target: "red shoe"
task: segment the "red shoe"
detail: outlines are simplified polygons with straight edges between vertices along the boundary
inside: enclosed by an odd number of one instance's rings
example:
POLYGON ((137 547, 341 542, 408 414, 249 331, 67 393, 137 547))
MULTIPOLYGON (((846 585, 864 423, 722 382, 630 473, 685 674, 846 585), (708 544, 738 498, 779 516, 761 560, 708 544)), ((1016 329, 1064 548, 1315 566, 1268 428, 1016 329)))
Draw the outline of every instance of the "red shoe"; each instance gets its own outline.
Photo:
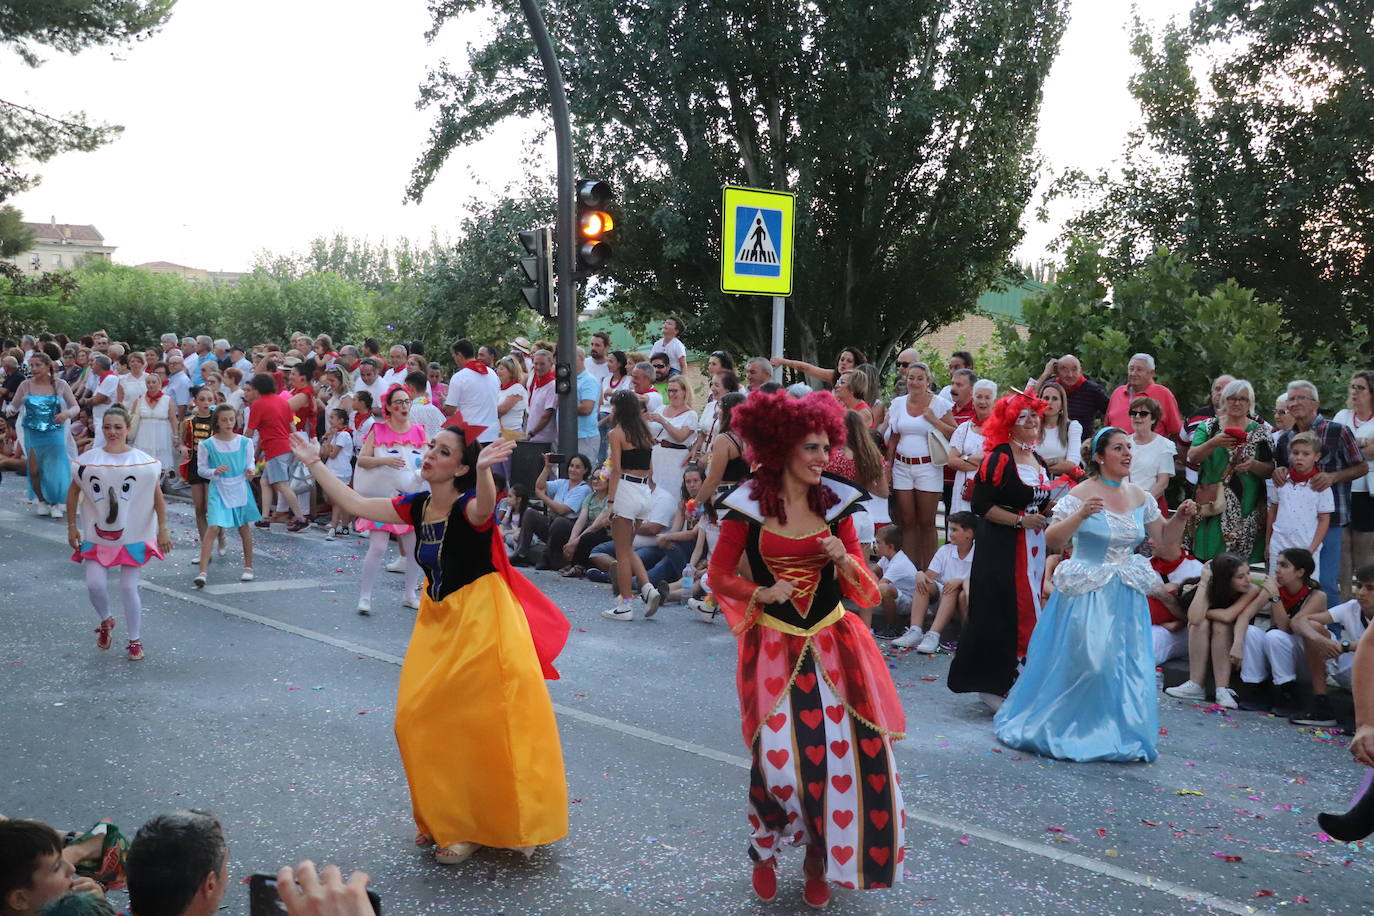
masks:
POLYGON ((108 650, 112 644, 112 638, 111 633, 115 625, 115 618, 112 616, 102 620, 96 629, 97 639, 96 645, 99 650, 108 650))
POLYGON ((765 902, 771 901, 775 898, 777 891, 776 859, 771 859, 764 862, 755 862, 752 877, 752 886, 759 899, 765 902))
POLYGON ((144 654, 140 640, 130 640, 127 647, 127 658, 131 661, 144 660, 144 654))
POLYGON ((828 905, 830 898, 829 885, 824 876, 824 860, 823 855, 814 855, 808 854, 804 863, 805 880, 803 894, 804 903, 814 908, 822 908, 828 905))

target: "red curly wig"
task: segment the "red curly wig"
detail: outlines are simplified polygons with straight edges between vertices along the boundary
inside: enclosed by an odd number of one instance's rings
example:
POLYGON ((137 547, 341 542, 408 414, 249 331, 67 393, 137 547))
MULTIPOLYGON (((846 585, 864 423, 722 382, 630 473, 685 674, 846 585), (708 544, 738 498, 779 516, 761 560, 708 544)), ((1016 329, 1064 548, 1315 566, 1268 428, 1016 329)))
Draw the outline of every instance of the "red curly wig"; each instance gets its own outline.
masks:
POLYGON ((1028 409, 1040 416, 1044 414, 1048 407, 1048 402, 1038 397, 1029 388, 1024 392, 1013 391, 996 402, 989 416, 982 424, 984 451, 989 452, 994 448, 1009 441, 1011 432, 1021 412, 1028 409))
MULTIPOLYGON (((825 432, 833 449, 842 447, 846 440, 845 409, 829 391, 817 391, 799 399, 779 391, 769 394, 755 392, 731 412, 731 430, 743 438, 747 445, 746 456, 753 466, 752 491, 766 517, 775 517, 785 525, 786 517, 781 494, 783 471, 794 448, 812 432, 825 432)), ((816 485, 808 493, 808 506, 820 516, 839 499, 828 487, 816 485)))

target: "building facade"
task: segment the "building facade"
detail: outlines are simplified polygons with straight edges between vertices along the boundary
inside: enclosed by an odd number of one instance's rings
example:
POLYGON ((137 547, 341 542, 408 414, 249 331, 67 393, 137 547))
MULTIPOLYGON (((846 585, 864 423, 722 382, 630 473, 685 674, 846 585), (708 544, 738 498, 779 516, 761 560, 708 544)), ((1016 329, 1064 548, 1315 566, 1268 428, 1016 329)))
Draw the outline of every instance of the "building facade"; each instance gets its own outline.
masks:
POLYGON ((103 236, 93 225, 59 224, 54 218, 48 223, 25 222, 23 225, 35 234, 35 242, 29 250, 6 259, 26 275, 32 276, 49 272, 75 269, 87 258, 111 259, 116 246, 107 245, 103 236))

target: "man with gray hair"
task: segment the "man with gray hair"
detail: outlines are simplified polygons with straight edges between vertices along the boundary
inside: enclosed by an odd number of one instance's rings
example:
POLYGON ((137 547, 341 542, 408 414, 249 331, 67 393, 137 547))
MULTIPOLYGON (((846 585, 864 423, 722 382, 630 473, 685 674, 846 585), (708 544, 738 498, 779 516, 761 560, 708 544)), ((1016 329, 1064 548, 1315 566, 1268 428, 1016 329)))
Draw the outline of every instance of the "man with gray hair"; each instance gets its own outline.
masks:
POLYGON ((1107 425, 1130 431, 1129 408, 1132 401, 1141 396, 1153 398, 1160 403, 1162 410, 1161 418, 1155 427, 1155 433, 1171 438, 1176 437, 1182 428, 1183 422, 1176 398, 1170 389, 1155 381, 1155 361, 1152 355, 1145 353, 1136 353, 1130 358, 1127 369, 1128 379, 1127 383, 1116 388, 1109 399, 1105 417, 1107 425))
POLYGON ((171 351, 177 348, 178 342, 177 335, 170 333, 163 333, 160 338, 160 342, 162 359, 165 361, 171 351))
POLYGON ((224 338, 214 340, 212 347, 213 358, 218 365, 221 372, 229 367, 232 363, 229 354, 229 342, 224 338))
POLYGON ((112 403, 116 402, 119 385, 119 377, 112 369, 112 361, 108 355, 100 354, 92 357, 91 363, 92 369, 91 375, 97 378, 95 389, 85 403, 91 408, 94 427, 94 447, 102 448, 105 443, 102 419, 112 403))
POLYGON ((201 375, 202 364, 210 357, 211 352, 212 338, 207 335, 199 335, 192 342, 193 349, 184 357, 185 368, 193 386, 199 386, 203 383, 201 375))
POLYGON ((1309 380, 1294 380, 1287 384, 1287 407, 1293 425, 1279 435, 1275 449, 1274 484, 1281 486, 1286 482, 1289 465, 1289 446, 1294 436, 1302 432, 1313 432, 1323 447, 1316 465, 1318 473, 1308 481, 1312 491, 1321 492, 1329 488, 1333 493, 1335 508, 1320 551, 1318 577, 1330 608, 1339 603, 1341 594, 1349 592, 1350 582, 1340 582, 1343 540, 1350 520, 1351 482, 1368 472, 1368 463, 1363 456, 1353 433, 1348 427, 1321 417, 1318 390, 1309 380))

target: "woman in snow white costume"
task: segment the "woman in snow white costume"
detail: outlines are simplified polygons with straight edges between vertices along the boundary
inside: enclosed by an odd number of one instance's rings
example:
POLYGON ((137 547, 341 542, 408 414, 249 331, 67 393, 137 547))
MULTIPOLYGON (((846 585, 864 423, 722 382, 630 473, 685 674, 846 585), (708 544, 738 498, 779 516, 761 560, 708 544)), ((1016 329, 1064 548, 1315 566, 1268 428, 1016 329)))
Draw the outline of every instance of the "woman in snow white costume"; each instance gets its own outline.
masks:
POLYGON ((844 412, 831 393, 819 391, 799 400, 781 393, 752 395, 732 413, 732 428, 747 441, 755 475, 720 499, 725 514, 709 571, 712 588, 739 641, 737 677, 744 738, 752 757, 749 811, 753 890, 765 901, 777 895, 776 854, 781 843, 806 846, 804 901, 817 908, 829 902, 829 883, 852 888, 888 888, 902 875, 904 813, 890 741, 905 736, 904 716, 885 663, 865 625, 839 603, 843 594, 868 607, 879 602, 877 584, 861 556, 851 516, 867 493, 840 479, 823 474, 832 450, 845 442, 844 412))
POLYGON ((394 729, 411 792, 417 846, 436 846, 435 859, 439 864, 459 864, 481 846, 512 848, 531 856, 535 847, 560 840, 568 830, 567 792, 561 748, 551 700, 543 680, 559 677, 552 663, 565 643, 571 626, 561 612, 510 565, 492 516, 498 495, 490 468, 507 458, 516 443, 502 439, 483 448, 472 431, 445 427, 437 433, 419 468, 431 491, 366 499, 331 473, 319 457, 318 444, 298 433, 292 436, 292 450, 334 502, 351 515, 380 524, 413 526, 416 532, 415 558, 425 572, 425 587, 400 677, 394 729))

